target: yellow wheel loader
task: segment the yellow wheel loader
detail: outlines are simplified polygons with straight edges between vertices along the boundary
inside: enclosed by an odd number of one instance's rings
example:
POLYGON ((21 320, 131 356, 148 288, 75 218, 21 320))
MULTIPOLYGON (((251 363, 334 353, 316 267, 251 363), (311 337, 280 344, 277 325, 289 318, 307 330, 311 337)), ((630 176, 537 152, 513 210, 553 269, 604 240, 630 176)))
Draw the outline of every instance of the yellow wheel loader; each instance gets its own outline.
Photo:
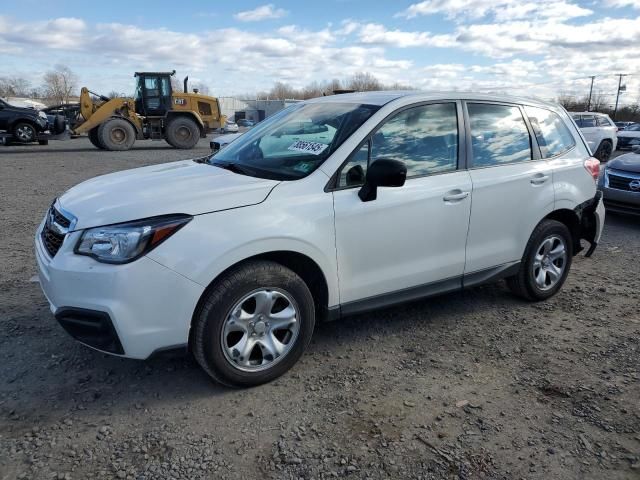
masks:
POLYGON ((164 140, 175 148, 186 149, 194 148, 200 138, 204 138, 209 131, 222 127, 226 119, 221 114, 219 103, 216 98, 199 94, 196 90, 189 94, 187 85, 188 77, 184 79, 184 92, 173 92, 171 78, 176 72, 135 72, 136 89, 134 98, 109 98, 95 94, 86 88, 82 88, 80 100, 80 115, 77 122, 71 126, 71 134, 87 133, 92 144, 102 150, 129 150, 137 139, 164 140))

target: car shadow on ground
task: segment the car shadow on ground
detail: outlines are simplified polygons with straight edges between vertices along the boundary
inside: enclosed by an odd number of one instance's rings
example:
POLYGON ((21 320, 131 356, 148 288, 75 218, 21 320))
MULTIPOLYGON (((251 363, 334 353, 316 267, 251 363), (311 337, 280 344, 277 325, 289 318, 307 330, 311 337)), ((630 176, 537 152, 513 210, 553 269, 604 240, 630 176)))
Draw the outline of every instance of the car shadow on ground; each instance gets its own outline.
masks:
MULTIPOLYGON (((55 422, 67 412, 84 411, 88 414, 101 415, 106 407, 111 412, 126 415, 142 408, 162 409, 210 398, 223 402, 242 402, 257 395, 269 395, 280 383, 304 389, 296 378, 312 376, 314 356, 354 346, 375 348, 376 338, 388 335, 411 335, 412 330, 418 328, 452 328, 460 317, 472 313, 481 315, 483 311, 519 302, 501 283, 404 304, 317 325, 308 352, 292 370, 272 383, 256 389, 235 389, 223 386, 210 379, 200 368, 190 354, 183 350, 163 353, 142 361, 115 357, 92 350, 78 343, 68 336, 56 322, 43 301, 31 314, 25 312, 8 325, 21 324, 25 329, 25 334, 20 336, 20 348, 13 352, 11 362, 0 367, 1 376, 7 379, 0 392, 6 400, 0 403, 0 410, 13 410, 13 414, 25 418, 37 418, 39 423, 55 422)), ((437 331, 432 335, 437 338, 437 331)))

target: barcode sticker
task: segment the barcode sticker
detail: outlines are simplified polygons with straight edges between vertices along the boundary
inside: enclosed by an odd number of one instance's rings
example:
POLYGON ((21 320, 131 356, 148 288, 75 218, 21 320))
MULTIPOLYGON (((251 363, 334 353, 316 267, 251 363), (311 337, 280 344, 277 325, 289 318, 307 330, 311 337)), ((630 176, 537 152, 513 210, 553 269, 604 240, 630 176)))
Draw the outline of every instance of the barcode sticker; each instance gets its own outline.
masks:
POLYGON ((299 140, 292 144, 288 149, 289 150, 296 151, 318 155, 322 153, 328 146, 327 144, 305 141, 299 140))

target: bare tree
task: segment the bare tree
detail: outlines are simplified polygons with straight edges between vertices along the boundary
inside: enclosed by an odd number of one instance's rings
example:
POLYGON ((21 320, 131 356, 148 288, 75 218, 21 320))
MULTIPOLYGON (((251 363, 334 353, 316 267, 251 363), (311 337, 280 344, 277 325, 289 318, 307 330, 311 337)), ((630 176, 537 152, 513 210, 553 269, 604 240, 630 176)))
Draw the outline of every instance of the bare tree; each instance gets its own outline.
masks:
POLYGON ((346 86, 350 89, 358 91, 366 91, 379 90, 383 89, 383 85, 375 76, 370 73, 366 72, 358 72, 349 79, 346 86))
POLYGON ((69 103, 69 99, 73 94, 77 86, 77 76, 72 72, 70 68, 64 65, 56 65, 53 70, 46 72, 43 79, 44 81, 44 86, 43 88, 46 96, 58 103, 69 103))
POLYGON ((4 97, 13 96, 28 96, 31 90, 29 81, 22 77, 16 76, 11 76, 7 77, 0 77, 0 96, 4 97))

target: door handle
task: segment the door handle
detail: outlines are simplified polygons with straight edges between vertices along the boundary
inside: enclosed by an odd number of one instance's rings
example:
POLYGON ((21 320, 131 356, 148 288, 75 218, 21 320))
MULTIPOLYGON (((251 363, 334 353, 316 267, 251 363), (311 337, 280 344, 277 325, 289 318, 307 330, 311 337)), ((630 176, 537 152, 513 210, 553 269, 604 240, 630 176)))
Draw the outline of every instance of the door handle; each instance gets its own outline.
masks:
POLYGON ((546 182, 550 177, 550 176, 546 174, 538 173, 530 180, 530 183, 534 185, 540 185, 546 182))
POLYGON ((456 202, 460 201, 464 199, 468 196, 470 192, 466 192, 459 190, 453 190, 443 197, 443 201, 446 202, 456 202))

